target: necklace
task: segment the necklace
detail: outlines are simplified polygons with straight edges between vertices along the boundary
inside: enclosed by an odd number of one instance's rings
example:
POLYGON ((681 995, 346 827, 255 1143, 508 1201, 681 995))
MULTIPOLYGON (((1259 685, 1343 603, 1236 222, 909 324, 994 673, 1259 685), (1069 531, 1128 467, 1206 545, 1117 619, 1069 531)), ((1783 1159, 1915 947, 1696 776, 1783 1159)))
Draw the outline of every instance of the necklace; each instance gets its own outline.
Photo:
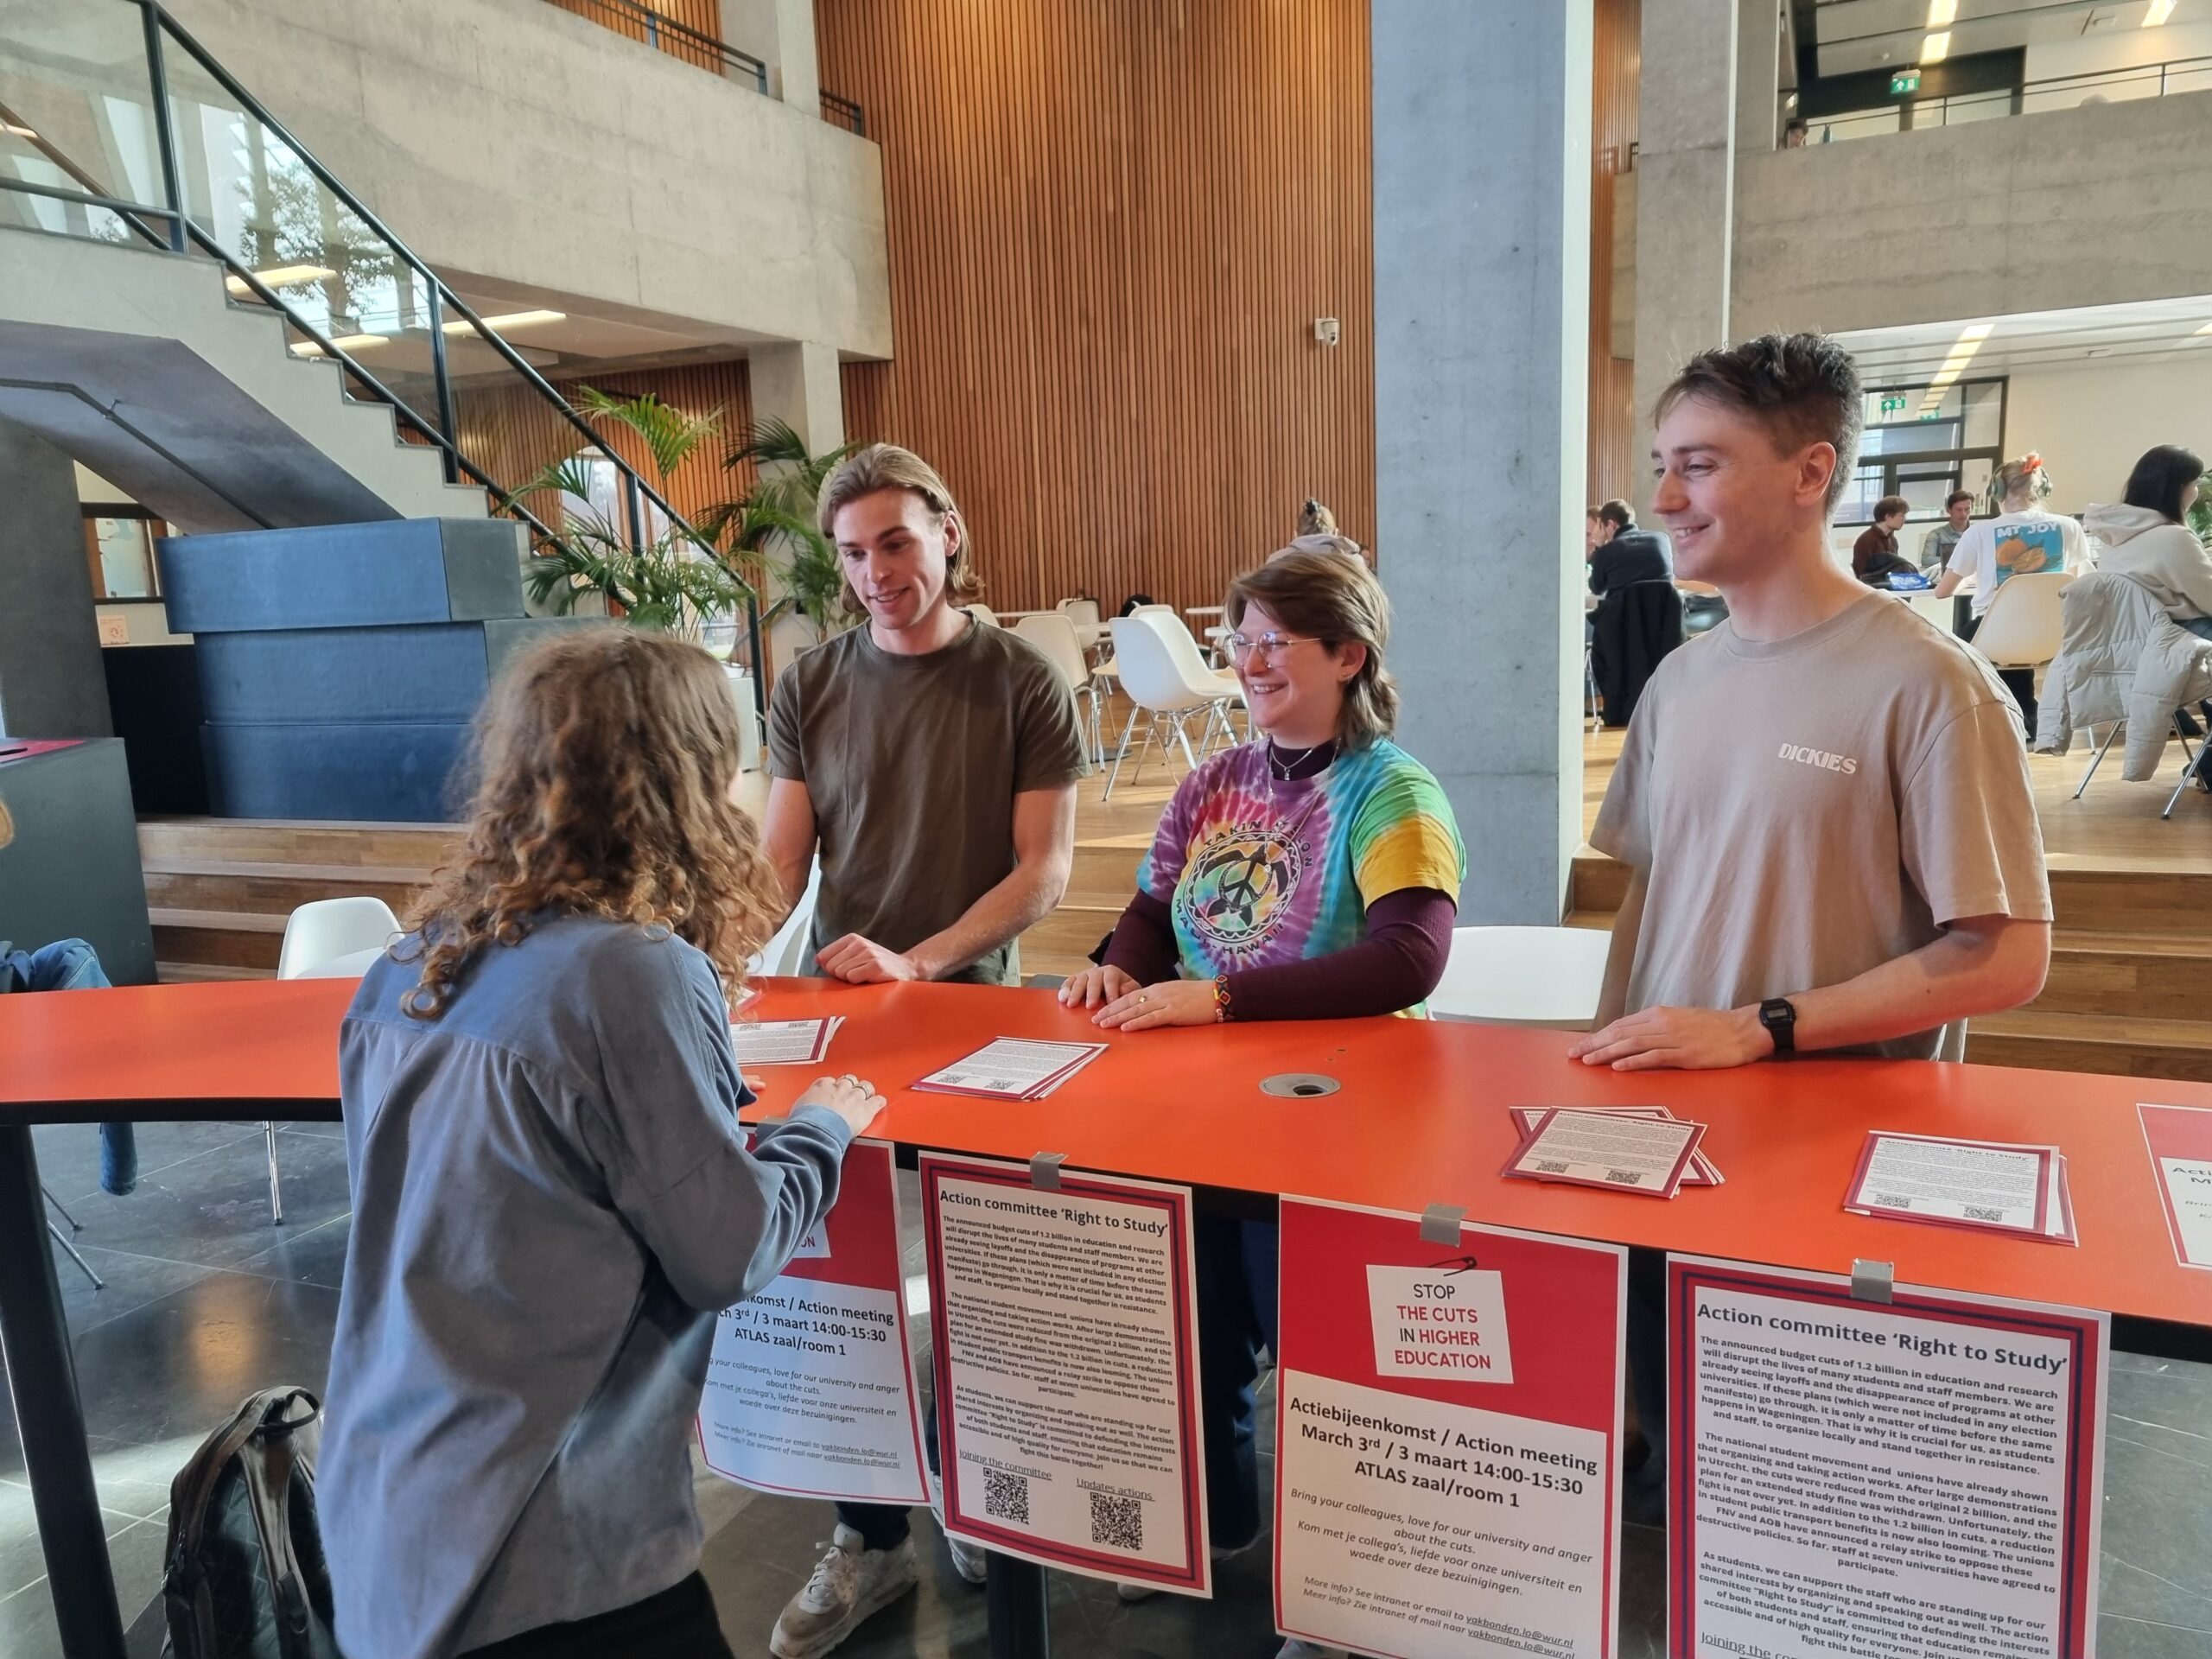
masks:
MULTIPOLYGON (((1267 771, 1264 784, 1268 820, 1278 824, 1275 783, 1296 781, 1290 774, 1324 748, 1331 752, 1328 760, 1333 761, 1334 739, 1310 747, 1287 761, 1279 760, 1273 741, 1262 739, 1267 771)), ((1278 828, 1285 840, 1294 840, 1320 803, 1322 794, 1317 789, 1303 804, 1293 823, 1278 828)))
POLYGON ((1332 740, 1325 740, 1321 743, 1311 746, 1288 759, 1283 759, 1271 740, 1268 745, 1266 756, 1270 774, 1276 780, 1286 782, 1293 781, 1293 775, 1300 766, 1323 748, 1333 747, 1332 740))

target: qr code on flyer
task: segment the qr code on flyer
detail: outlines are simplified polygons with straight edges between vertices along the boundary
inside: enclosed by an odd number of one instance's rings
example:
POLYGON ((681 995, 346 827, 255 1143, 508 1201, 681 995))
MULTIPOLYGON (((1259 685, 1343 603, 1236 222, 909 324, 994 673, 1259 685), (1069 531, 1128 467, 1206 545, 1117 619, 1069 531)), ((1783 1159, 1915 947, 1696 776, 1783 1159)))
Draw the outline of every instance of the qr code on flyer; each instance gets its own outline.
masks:
POLYGON ((1092 1491, 1089 1493, 1092 1544, 1131 1552, 1141 1552, 1144 1547, 1143 1509, 1141 1500, 1092 1491))
POLYGON ((1031 1524, 1028 1483, 1026 1477, 995 1471, 985 1470, 984 1512, 987 1516, 1025 1526, 1031 1524))

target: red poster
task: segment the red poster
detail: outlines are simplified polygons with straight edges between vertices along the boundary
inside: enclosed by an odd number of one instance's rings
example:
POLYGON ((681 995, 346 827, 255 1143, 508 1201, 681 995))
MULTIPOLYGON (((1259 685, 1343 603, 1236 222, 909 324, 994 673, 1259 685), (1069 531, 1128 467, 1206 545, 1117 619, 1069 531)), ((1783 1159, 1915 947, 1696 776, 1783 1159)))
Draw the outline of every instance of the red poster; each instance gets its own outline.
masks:
POLYGON ((1934 1652, 2088 1659, 2094 1643, 2108 1319, 2101 1313, 1898 1285, 1889 1301, 1858 1299, 1844 1278, 1672 1256, 1668 1276, 1671 1653, 1686 1657, 1821 1650, 1894 1659, 1934 1652))
POLYGON ((1275 1525, 1275 1606, 1282 1633, 1394 1659, 1444 1659, 1538 1653, 1599 1659, 1614 1652, 1626 1250, 1621 1248, 1463 1223, 1455 1245, 1424 1240, 1421 1217, 1288 1198, 1282 1200, 1275 1525))
POLYGON ((907 1334, 893 1150, 887 1143, 855 1140, 845 1155, 837 1201, 781 1274, 756 1296, 720 1315, 698 1424, 702 1459, 719 1475, 756 1489, 798 1496, 908 1504, 929 1502, 918 1396, 907 1334))
POLYGON ((1061 1171, 1050 1188, 1033 1185, 1027 1166, 922 1154, 920 1166, 940 1422, 945 1531, 971 1542, 1046 1566, 1204 1597, 1211 1593, 1198 1396, 1194 1265, 1188 1187, 1061 1171))

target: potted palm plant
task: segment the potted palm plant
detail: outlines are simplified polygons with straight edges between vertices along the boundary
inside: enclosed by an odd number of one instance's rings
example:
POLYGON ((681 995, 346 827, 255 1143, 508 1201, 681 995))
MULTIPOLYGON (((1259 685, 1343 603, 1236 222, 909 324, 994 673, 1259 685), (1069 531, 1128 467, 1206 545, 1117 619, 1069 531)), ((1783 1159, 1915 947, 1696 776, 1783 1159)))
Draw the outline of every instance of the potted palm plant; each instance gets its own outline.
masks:
MULTIPOLYGON (((635 625, 696 637, 726 622, 754 596, 752 586, 724 559, 709 530, 672 524, 647 501, 638 537, 626 534, 620 502, 604 500, 603 480, 594 478, 596 456, 588 453, 555 461, 508 494, 511 501, 547 491, 560 493, 563 524, 557 539, 541 543, 524 568, 525 588, 536 605, 554 614, 572 614, 585 594, 597 594, 635 625)), ((578 388, 577 403, 592 423, 613 423, 638 435, 652 458, 664 497, 672 474, 700 445, 718 435, 721 410, 688 416, 650 392, 620 399, 588 386, 578 388)))
POLYGON ((843 607, 844 583, 839 556, 815 522, 821 486, 835 467, 859 446, 848 444, 818 455, 810 453, 800 435, 785 421, 772 418, 753 424, 724 457, 727 468, 753 465, 757 479, 742 496, 713 508, 702 518, 702 530, 773 577, 779 591, 762 616, 766 626, 788 616, 802 618, 817 645, 855 620, 843 607))

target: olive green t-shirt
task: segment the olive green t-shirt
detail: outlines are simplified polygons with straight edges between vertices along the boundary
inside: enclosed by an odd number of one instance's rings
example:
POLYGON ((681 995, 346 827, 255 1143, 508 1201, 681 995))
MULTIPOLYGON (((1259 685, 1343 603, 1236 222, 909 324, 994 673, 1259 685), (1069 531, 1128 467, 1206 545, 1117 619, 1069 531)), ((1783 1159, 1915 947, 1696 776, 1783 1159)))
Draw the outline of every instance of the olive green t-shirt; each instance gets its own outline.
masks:
MULTIPOLYGON (((942 650, 913 658, 883 652, 864 625, 807 652, 779 675, 769 713, 771 775, 805 784, 816 815, 822 871, 811 948, 854 932, 901 952, 950 926, 1016 867, 1012 814, 1016 794, 1068 785, 1089 772, 1075 701, 1064 678, 1043 654, 1014 633, 971 620, 963 634, 942 650)), ((1018 971, 1012 941, 950 978, 1013 984, 1018 971)))
MULTIPOLYGON (((1666 656, 1639 701, 1590 841, 1601 852, 1645 872, 1647 887, 1624 1011, 1659 1006, 1729 1009, 1839 983, 1930 944, 1955 920, 1986 914, 2048 922, 2053 914, 2018 715, 1986 661, 1891 594, 1876 593, 1802 633, 1767 643, 1741 639, 1727 621, 1666 656)), ((1959 1033, 1941 1028, 1871 1045, 1859 1052, 1894 1058, 1956 1058, 1959 1033)))

